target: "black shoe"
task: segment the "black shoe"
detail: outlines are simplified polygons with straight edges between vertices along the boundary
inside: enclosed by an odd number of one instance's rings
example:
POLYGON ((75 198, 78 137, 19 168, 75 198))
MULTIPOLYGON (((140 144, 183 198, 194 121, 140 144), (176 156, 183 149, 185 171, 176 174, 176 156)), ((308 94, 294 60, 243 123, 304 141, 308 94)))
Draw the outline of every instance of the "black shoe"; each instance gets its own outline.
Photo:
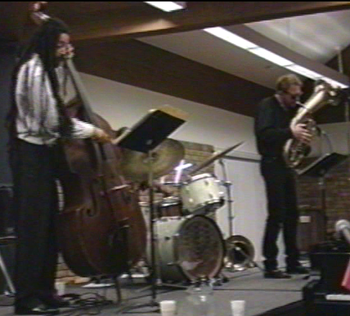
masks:
POLYGON ((59 310, 56 308, 49 307, 49 306, 43 303, 39 303, 36 305, 32 305, 28 306, 24 305, 15 305, 15 315, 55 315, 59 314, 59 310))
POLYGON ((300 266, 291 267, 287 267, 286 272, 290 274, 308 274, 310 272, 309 269, 306 268, 300 265, 300 266))
POLYGON ((265 278, 278 279, 284 279, 291 278, 291 275, 288 274, 280 270, 276 269, 274 270, 267 270, 264 272, 264 276, 265 278))
POLYGON ((40 296, 40 300, 51 308, 62 308, 67 307, 69 306, 69 302, 64 300, 64 299, 57 295, 53 294, 49 294, 47 295, 42 295, 40 296))

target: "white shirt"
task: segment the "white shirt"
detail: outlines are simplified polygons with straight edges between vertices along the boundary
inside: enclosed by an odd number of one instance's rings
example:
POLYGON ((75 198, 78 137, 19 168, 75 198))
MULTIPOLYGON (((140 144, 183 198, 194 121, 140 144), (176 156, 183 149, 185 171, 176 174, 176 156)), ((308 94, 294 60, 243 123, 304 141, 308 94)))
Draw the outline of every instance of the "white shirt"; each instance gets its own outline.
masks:
MULTIPOLYGON (((43 66, 39 57, 36 53, 32 58, 22 65, 18 73, 15 95, 18 112, 16 123, 18 138, 31 143, 40 145, 45 144, 54 144, 59 137, 58 129, 59 125, 59 117, 56 105, 56 101, 53 94, 47 74, 42 81, 43 66), (39 122, 41 117, 45 117, 43 124, 48 135, 39 135, 39 130, 40 126, 39 122), (25 110, 31 103, 34 108, 32 115, 27 115, 25 110), (28 89, 26 93, 25 75, 28 70, 28 89), (41 96, 47 98, 46 102, 41 102, 41 96), (47 104, 44 109, 43 104, 47 104), (46 109, 47 113, 43 113, 46 109)), ((90 138, 93 134, 95 127, 91 124, 72 118, 73 128, 72 138, 90 138)), ((63 82, 63 71, 62 67, 58 67, 57 72, 59 82, 63 82)))

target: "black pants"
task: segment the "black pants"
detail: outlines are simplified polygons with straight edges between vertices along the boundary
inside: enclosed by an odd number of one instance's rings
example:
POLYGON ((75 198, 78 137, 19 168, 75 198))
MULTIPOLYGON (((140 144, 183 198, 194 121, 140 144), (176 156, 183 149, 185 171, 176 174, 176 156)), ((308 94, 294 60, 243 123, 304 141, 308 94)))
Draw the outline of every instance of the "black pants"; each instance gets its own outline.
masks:
POLYGON ((299 264, 299 253, 296 240, 298 219, 299 217, 297 206, 296 188, 294 175, 292 170, 288 168, 282 158, 270 157, 263 157, 261 164, 261 173, 265 182, 268 204, 268 214, 263 242, 263 254, 265 258, 264 264, 266 269, 277 269, 277 258, 278 252, 277 241, 280 230, 283 229, 286 256, 286 265, 292 267, 299 264))
POLYGON ((16 213, 16 226, 17 242, 15 271, 16 303, 20 301, 24 302, 33 298, 37 298, 44 293, 54 292, 54 284, 56 271, 58 247, 57 248, 56 235, 55 218, 58 210, 57 187, 55 182, 56 176, 57 148, 40 145, 35 145, 20 140, 16 140, 10 153, 10 159, 13 176, 14 188, 14 210, 16 213))

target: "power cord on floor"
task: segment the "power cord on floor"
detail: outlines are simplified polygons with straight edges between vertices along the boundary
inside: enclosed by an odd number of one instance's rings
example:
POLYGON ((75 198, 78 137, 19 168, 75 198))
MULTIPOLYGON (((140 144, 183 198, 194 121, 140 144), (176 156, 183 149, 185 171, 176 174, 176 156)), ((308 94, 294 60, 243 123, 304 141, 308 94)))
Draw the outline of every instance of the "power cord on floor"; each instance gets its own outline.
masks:
POLYGON ((113 304, 113 301, 108 299, 104 296, 97 293, 85 293, 80 295, 78 294, 66 294, 61 296, 65 301, 69 302, 69 310, 60 312, 64 315, 70 316, 97 315, 101 313, 103 307, 113 304))

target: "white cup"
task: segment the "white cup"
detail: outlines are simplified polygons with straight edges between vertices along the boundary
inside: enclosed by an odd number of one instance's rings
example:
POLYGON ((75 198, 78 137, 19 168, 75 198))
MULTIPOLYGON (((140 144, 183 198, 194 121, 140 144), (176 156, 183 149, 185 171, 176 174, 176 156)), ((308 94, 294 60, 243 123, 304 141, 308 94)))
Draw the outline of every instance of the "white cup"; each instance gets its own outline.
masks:
POLYGON ((63 282, 56 282, 55 285, 55 287, 57 291, 57 295, 59 295, 60 296, 65 294, 65 283, 63 282))
POLYGON ((172 300, 164 300, 166 301, 161 301, 160 304, 161 315, 164 316, 174 316, 176 313, 176 301, 172 300))
POLYGON ((230 302, 232 303, 231 304, 232 316, 244 316, 245 310, 245 301, 243 300, 234 300, 230 302))

